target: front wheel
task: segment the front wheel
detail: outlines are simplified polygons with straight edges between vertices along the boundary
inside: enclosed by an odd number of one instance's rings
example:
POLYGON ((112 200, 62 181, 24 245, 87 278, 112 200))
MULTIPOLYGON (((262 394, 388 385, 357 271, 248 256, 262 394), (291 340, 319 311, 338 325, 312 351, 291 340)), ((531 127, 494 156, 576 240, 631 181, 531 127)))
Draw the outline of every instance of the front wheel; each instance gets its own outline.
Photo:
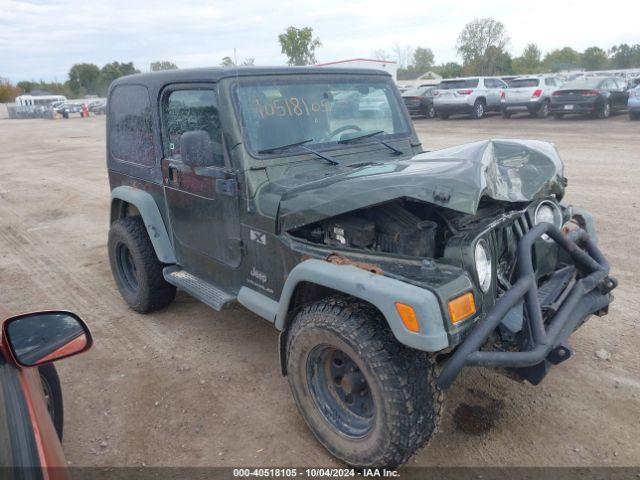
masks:
POLYGON ((484 117, 486 108, 485 103, 481 100, 476 100, 473 107, 472 114, 472 118, 476 119, 480 119, 484 117))
POLYGON ((38 371, 42 385, 43 393, 48 412, 60 441, 62 441, 63 435, 63 426, 64 422, 63 413, 63 398, 59 378, 54 365, 50 363, 38 366, 38 371))
POLYGON ((427 106, 425 110, 425 117, 428 119, 432 119, 436 117, 436 113, 435 108, 433 105, 429 105, 431 106, 427 106))
POLYGON ((403 463, 432 437, 437 428, 442 408, 443 393, 435 386, 435 364, 433 358, 422 352, 407 348, 396 341, 379 312, 368 304, 344 297, 333 297, 313 304, 300 311, 296 317, 287 338, 287 363, 288 379, 297 407, 313 433, 332 455, 355 467, 378 467, 395 468, 403 463))
POLYGON ((537 110, 530 115, 533 117, 542 118, 546 118, 549 116, 550 110, 550 106, 548 101, 543 101, 539 106, 537 110))
POLYGON ((611 105, 610 101, 605 101, 598 109, 596 114, 597 118, 604 119, 608 119, 611 115, 611 105))

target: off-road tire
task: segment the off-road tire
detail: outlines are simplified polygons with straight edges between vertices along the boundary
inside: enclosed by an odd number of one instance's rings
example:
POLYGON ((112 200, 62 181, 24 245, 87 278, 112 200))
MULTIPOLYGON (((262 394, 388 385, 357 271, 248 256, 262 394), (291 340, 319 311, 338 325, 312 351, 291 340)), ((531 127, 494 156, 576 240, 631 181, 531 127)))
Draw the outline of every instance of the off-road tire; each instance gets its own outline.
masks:
POLYGON ((62 441, 63 435, 64 416, 63 399, 62 392, 58 375, 54 365, 50 363, 38 366, 38 370, 48 411, 57 434, 60 441, 62 441))
POLYGON ((140 313, 148 313, 165 307, 172 302, 176 294, 176 288, 165 280, 162 271, 164 265, 158 260, 141 217, 140 216, 122 218, 114 222, 109 230, 108 249, 111 269, 118 288, 123 298, 130 308, 140 313), (126 267, 120 259, 120 248, 126 248, 130 254, 130 260, 134 267, 133 277, 135 278, 135 282, 127 281, 126 267))
POLYGON ((473 119, 481 119, 485 116, 486 112, 486 105, 484 101, 480 99, 479 99, 475 101, 471 115, 473 119))
POLYGON ((286 347, 288 380, 298 409, 313 433, 331 454, 354 467, 396 468, 407 460, 432 437, 437 430, 442 410, 443 392, 435 385, 436 371, 434 358, 425 353, 408 348, 397 342, 380 313, 369 304, 337 295, 307 306, 296 315, 288 335, 286 347), (363 373, 373 398, 373 418, 371 430, 359 438, 349 438, 330 423, 320 410, 311 388, 308 363, 314 349, 327 347, 337 349, 347 354, 363 373))

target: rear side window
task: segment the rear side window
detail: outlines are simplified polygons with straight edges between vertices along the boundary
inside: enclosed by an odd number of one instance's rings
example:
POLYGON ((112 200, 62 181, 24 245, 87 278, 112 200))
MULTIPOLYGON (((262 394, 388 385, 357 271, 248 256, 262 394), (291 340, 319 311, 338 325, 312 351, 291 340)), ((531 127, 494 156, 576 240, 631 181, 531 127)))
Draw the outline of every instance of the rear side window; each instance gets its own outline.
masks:
POLYGON ((138 85, 121 85, 114 88, 109 101, 110 105, 109 130, 109 140, 111 155, 121 161, 144 165, 153 165, 155 161, 155 154, 149 94, 146 87, 138 85))
POLYGON ((539 86, 539 80, 537 79, 516 79, 518 80, 513 80, 509 82, 509 88, 518 88, 535 87, 539 86))
POLYGON ((219 115, 216 91, 210 88, 200 88, 196 89, 188 89, 174 90, 165 97, 163 108, 163 127, 164 153, 166 158, 181 158, 181 135, 187 132, 202 131, 207 133, 212 147, 210 155, 209 165, 224 165, 224 158, 222 144, 222 133, 219 115))
POLYGON ((478 86, 479 80, 477 77, 472 79, 465 79, 444 81, 439 85, 438 89, 448 89, 469 88, 475 88, 478 86))

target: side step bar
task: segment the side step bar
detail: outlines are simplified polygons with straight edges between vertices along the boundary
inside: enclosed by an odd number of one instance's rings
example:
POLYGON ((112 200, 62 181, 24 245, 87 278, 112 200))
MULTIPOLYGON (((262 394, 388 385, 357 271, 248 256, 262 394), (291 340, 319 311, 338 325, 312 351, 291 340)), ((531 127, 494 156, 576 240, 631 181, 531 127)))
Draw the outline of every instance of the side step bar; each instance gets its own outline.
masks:
POLYGON ((188 293, 217 311, 220 311, 236 300, 235 296, 202 279, 195 276, 185 271, 177 266, 168 266, 163 269, 163 276, 167 282, 188 293))

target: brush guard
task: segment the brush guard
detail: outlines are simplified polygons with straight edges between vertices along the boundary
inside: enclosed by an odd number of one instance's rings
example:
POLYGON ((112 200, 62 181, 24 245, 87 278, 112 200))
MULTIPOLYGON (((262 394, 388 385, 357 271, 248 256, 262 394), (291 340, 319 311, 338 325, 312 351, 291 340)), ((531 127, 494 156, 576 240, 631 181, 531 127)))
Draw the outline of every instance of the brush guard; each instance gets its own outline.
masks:
POLYGON ((610 293, 617 285, 617 280, 609 275, 610 266, 594 242, 584 230, 576 230, 567 235, 550 223, 540 223, 524 235, 519 244, 517 262, 518 279, 507 292, 503 294, 485 318, 476 325, 445 364, 437 380, 438 388, 445 389, 449 387, 463 368, 469 366, 513 368, 524 378, 535 384, 539 383, 546 374, 550 366, 566 360, 572 353, 565 341, 592 313, 604 314, 613 298, 610 293), (538 292, 538 285, 532 261, 532 246, 544 233, 572 258, 579 279, 565 288, 569 289, 563 293, 564 299, 553 315, 545 321, 538 292), (528 333, 529 349, 517 351, 484 351, 480 350, 508 313, 519 301, 524 303, 523 331, 528 333))

